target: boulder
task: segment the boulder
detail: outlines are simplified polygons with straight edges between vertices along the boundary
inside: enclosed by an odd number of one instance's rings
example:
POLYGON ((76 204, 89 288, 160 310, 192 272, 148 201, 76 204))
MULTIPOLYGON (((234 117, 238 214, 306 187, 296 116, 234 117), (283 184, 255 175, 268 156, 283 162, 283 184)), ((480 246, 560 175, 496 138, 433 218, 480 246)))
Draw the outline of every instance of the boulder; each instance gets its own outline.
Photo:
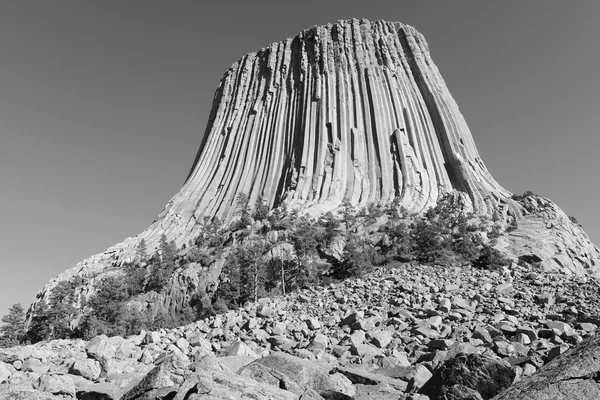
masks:
POLYGON ((431 398, 435 399, 439 398, 453 386, 458 385, 475 390, 479 393, 484 400, 490 399, 497 394, 511 385, 515 377, 515 373, 509 364, 501 360, 478 354, 467 354, 461 353, 454 357, 445 361, 439 368, 435 370, 432 377, 418 392, 427 395, 431 398))
POLYGON ((114 384, 109 382, 101 382, 97 383, 91 382, 79 376, 71 376, 68 377, 73 382, 76 395, 78 399, 90 399, 113 400, 118 400, 121 398, 122 394, 121 390, 114 384))
POLYGON ((0 362, 0 383, 2 383, 8 379, 12 373, 11 371, 4 362, 0 362))
POLYGON ((332 372, 337 372, 347 377, 353 384, 370 385, 385 385, 390 387, 397 391, 404 392, 408 386, 408 382, 400 379, 396 379, 388 376, 374 373, 355 368, 339 367, 333 369, 332 372))
POLYGON ((579 399, 600 399, 600 386, 596 380, 600 369, 600 336, 593 336, 563 354, 558 356, 551 362, 543 366, 537 373, 523 378, 493 400, 546 400, 579 399))
POLYGON ((76 360, 70 368, 69 373, 73 375, 78 375, 83 377, 89 380, 95 380, 100 376, 101 372, 101 367, 99 362, 95 360, 89 359, 85 359, 83 360, 76 360))
POLYGON ((157 398, 161 396, 167 396, 176 392, 183 381, 185 369, 189 363, 180 357, 170 355, 161 358, 155 363, 156 367, 151 370, 137 385, 129 390, 122 396, 121 400, 148 400, 157 398))
POLYGON ((65 375, 50 375, 47 374, 40 376, 37 386, 38 390, 50 393, 56 395, 62 395, 70 397, 75 397, 76 395, 75 386, 73 380, 69 376, 65 375))
POLYGON ((109 342, 109 338, 105 335, 100 335, 91 339, 87 344, 85 348, 86 352, 89 357, 98 361, 111 359, 115 357, 117 349, 113 344, 109 342))
MULTIPOLYGON (((348 379, 333 378, 329 373, 329 367, 316 362, 298 358, 284 353, 275 353, 263 358, 259 359, 244 367, 239 371, 239 375, 251 377, 258 380, 265 379, 266 374, 263 366, 282 374, 284 378, 277 375, 276 381, 281 382, 289 379, 303 389, 307 387, 312 389, 318 393, 329 391, 341 393, 350 396, 354 395, 354 389, 351 383, 348 379)), ((266 382, 274 384, 276 380, 266 382)))

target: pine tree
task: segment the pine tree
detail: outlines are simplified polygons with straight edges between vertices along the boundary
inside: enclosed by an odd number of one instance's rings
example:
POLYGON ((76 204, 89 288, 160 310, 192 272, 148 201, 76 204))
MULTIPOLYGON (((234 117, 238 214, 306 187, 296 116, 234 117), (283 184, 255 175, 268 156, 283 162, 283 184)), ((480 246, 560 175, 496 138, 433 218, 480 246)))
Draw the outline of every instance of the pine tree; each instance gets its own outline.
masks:
POLYGON ((175 261, 177 253, 177 246, 173 240, 169 242, 165 234, 163 233, 160 238, 159 245, 161 256, 161 264, 172 272, 175 268, 175 261))
POLYGON ((73 306, 75 285, 71 282, 67 281, 61 281, 53 288, 47 313, 51 331, 51 336, 54 338, 64 338, 69 337, 72 331, 71 326, 71 322, 77 313, 77 309, 73 306))
POLYGON ((24 310, 21 304, 17 303, 12 306, 9 310, 9 314, 3 316, 1 320, 7 325, 0 327, 0 332, 2 335, 0 338, 0 347, 8 347, 17 345, 24 336, 25 316, 24 310))
POLYGON ((48 339, 51 334, 50 323, 48 313, 48 305, 45 300, 39 301, 34 308, 30 324, 26 334, 26 338, 33 343, 48 339))
POLYGON ((138 244, 136 248, 136 261, 141 264, 147 262, 148 258, 147 250, 147 246, 145 241, 146 240, 142 238, 140 242, 138 244))

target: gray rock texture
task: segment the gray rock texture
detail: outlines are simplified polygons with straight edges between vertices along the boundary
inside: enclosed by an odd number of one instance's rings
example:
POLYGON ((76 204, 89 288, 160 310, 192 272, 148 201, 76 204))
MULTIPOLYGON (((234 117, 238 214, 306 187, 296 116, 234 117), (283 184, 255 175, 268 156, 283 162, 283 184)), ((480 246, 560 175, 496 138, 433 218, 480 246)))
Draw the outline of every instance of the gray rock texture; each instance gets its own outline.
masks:
POLYGON ((522 379, 500 395, 496 396, 493 400, 548 400, 571 399, 595 399, 600 398, 600 385, 598 381, 600 372, 600 336, 596 335, 578 345, 564 354, 558 357, 540 369, 538 373, 522 379))

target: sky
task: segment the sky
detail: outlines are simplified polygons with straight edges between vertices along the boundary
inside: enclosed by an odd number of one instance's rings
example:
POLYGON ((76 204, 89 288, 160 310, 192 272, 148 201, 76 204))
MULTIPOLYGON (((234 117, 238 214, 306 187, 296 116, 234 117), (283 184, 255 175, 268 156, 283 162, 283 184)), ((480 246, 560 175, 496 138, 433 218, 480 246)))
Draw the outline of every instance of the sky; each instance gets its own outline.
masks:
POLYGON ((575 216, 595 243, 600 243, 599 184, 600 156, 600 2, 539 0, 490 2, 478 0, 428 1, 355 1, 226 1, 141 1, 20 0, 0 3, 0 255, 0 316, 14 303, 29 305, 46 282, 78 262, 144 230, 183 184, 199 147, 219 80, 232 63, 247 53, 292 36, 309 27, 348 18, 383 19, 411 24, 426 36, 434 60, 467 121, 484 162, 498 182, 515 194, 530 190, 553 200, 568 214, 575 216))

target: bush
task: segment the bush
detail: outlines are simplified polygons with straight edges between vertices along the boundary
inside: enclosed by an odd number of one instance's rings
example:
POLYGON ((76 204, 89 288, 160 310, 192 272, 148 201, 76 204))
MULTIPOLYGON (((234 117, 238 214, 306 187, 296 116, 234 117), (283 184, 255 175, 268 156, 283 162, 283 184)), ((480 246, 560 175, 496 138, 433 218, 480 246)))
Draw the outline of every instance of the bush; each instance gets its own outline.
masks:
POLYGON ((356 278, 360 277, 372 270, 373 266, 373 259, 376 254, 375 250, 371 245, 356 237, 349 238, 344 249, 342 260, 337 260, 333 262, 333 268, 332 273, 333 277, 337 279, 356 278))
POLYGON ((502 253, 495 248, 488 245, 484 245, 480 253, 480 256, 472 263, 474 267, 482 269, 491 270, 496 270, 500 269, 505 266, 509 266, 511 263, 511 261, 505 257, 502 253))

